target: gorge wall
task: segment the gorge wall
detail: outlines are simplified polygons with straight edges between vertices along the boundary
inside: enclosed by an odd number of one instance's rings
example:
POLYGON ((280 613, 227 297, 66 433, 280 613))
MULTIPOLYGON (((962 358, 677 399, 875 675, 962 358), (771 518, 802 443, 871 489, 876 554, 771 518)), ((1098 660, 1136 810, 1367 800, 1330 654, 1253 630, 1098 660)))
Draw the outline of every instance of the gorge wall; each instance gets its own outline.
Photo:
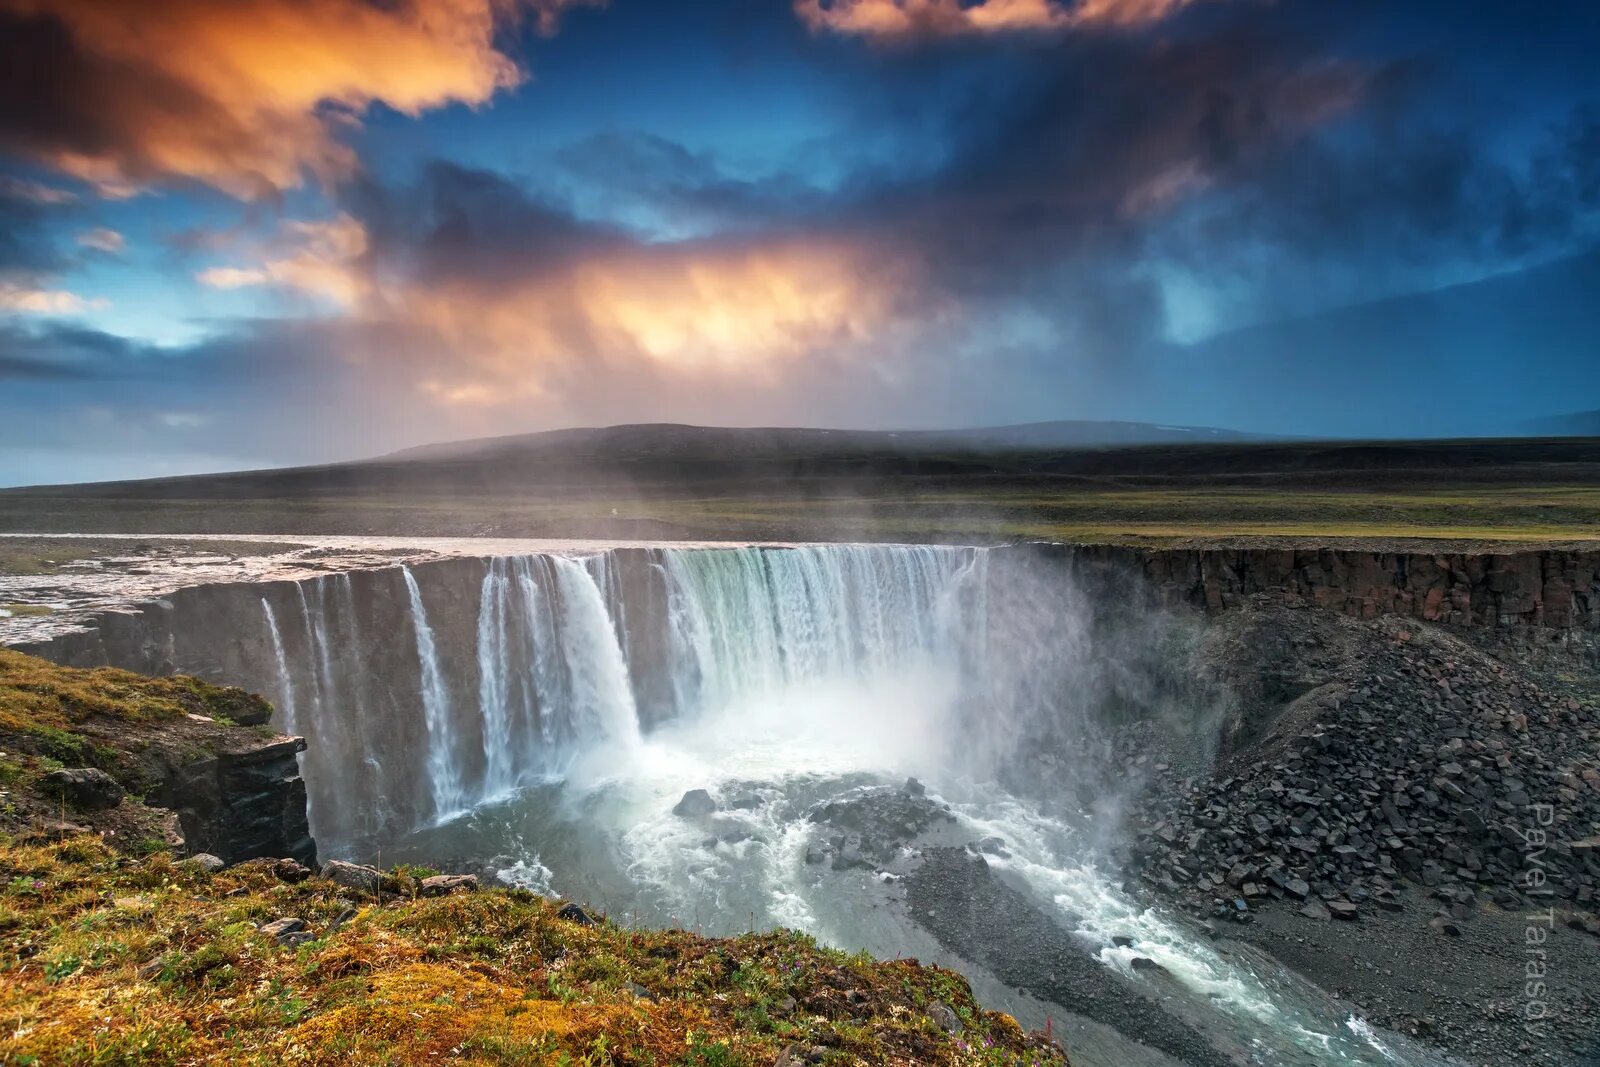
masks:
POLYGON ((1254 598, 1316 606, 1360 619, 1396 614, 1456 626, 1525 626, 1564 629, 1600 630, 1600 552, 1552 549, 1497 553, 1378 552, 1338 549, 1155 549, 1114 546, 1036 546, 1036 551, 1060 558, 1127 569, 1142 574, 1167 602, 1186 604, 1211 612, 1227 610, 1254 598))

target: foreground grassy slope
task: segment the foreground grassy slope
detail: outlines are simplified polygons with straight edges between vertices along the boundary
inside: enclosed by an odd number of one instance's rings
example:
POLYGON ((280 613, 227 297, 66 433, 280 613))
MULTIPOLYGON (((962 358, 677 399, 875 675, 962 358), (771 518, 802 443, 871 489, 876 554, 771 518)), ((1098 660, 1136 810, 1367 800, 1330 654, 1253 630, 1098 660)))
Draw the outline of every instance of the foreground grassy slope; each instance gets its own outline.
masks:
POLYGON ((565 1064, 772 1064, 791 1047, 789 1063, 1061 1064, 1065 1059, 1003 1015, 982 1011, 959 975, 907 961, 882 962, 820 948, 804 935, 783 931, 715 941, 681 931, 628 930, 606 923, 589 926, 558 917, 556 904, 524 892, 495 890, 418 900, 403 893, 375 901, 316 877, 293 885, 279 879, 265 860, 212 875, 161 856, 129 858, 90 836, 45 845, 5 844, 0 850, 0 1062, 10 1064, 227 1062, 565 1064), (315 939, 288 949, 257 927, 288 915, 303 920, 315 939), (961 1024, 956 1034, 939 1027, 943 1004, 961 1024))
POLYGON ((1026 1035, 1011 1017, 982 1010, 959 974, 905 960, 885 961, 823 949, 801 934, 781 931, 724 939, 576 921, 552 902, 523 891, 494 889, 423 899, 417 869, 391 871, 378 891, 357 891, 281 861, 259 860, 213 873, 175 858, 157 833, 162 814, 131 794, 109 810, 77 811, 40 793, 41 777, 64 765, 100 767, 134 791, 154 749, 203 743, 217 731, 249 729, 227 724, 229 710, 259 711, 259 698, 185 679, 147 679, 120 671, 76 671, 0 650, 0 1064, 367 1064, 768 1065, 772 1064, 1065 1065, 1065 1058, 1047 1041, 1026 1035), (304 934, 284 942, 261 926, 286 917, 304 923, 304 934))

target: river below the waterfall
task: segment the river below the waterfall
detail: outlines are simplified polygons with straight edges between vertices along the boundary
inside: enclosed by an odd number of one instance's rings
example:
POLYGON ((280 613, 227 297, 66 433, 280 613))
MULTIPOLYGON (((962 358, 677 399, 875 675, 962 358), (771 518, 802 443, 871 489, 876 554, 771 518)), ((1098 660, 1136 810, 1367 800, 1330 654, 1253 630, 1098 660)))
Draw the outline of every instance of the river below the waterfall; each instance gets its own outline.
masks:
MULTIPOLYGON (((204 563, 202 585, 158 589, 159 602, 130 606, 126 592, 90 635, 69 634, 52 647, 62 658, 204 673, 259 689, 275 702, 281 727, 309 738, 303 760, 313 829, 324 856, 472 871, 499 883, 579 900, 625 925, 675 925, 719 935, 786 925, 839 948, 945 963, 966 973, 983 999, 1061 1037, 1077 1065, 1442 1065, 1451 1061, 1365 1023, 1347 1007, 1258 952, 1129 895, 1111 872, 1119 786, 1096 726, 1102 706, 1145 691, 1129 680, 1172 637, 1161 623, 1099 639, 1092 609, 1067 575, 1043 582, 990 549, 909 545, 710 546, 492 545, 483 554, 349 542, 288 565, 204 563), (1043 746, 1053 750, 1049 773, 1016 773, 1043 746)), ((95 606, 87 594, 72 603, 78 619, 95 606)))

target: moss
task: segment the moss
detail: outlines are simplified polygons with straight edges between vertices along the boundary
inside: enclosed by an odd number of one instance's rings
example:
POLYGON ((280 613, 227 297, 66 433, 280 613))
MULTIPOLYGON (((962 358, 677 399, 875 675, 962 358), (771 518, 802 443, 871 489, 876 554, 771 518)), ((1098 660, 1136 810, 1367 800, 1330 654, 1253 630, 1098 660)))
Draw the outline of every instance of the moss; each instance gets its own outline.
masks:
POLYGON ((680 1065, 723 1067, 770 1064, 790 1045, 827 1050, 824 1062, 920 1065, 1064 1064, 1065 1060, 1006 1016, 982 1010, 958 974, 906 960, 882 961, 821 948, 804 935, 780 930, 718 941, 679 930, 650 931, 574 924, 556 917, 556 904, 525 893, 497 890, 426 900, 397 897, 370 903, 335 931, 331 921, 352 904, 341 887, 317 878, 293 886, 278 882, 267 864, 247 864, 207 877, 164 857, 119 854, 93 835, 49 845, 0 845, 0 1017, 29 1021, 0 1033, 0 1063, 414 1063, 443 1059, 471 1064, 680 1065), (302 918, 316 939, 298 948, 283 948, 256 927, 285 914, 302 918), (955 1038, 934 1027, 925 1008, 935 1000, 948 1003, 968 1024, 955 1038))
POLYGON ((111 668, 87 670, 63 667, 17 652, 0 649, 0 730, 56 737, 91 719, 102 718, 134 723, 157 722, 193 714, 235 722, 270 710, 262 699, 237 688, 216 686, 185 676, 153 678, 111 668))

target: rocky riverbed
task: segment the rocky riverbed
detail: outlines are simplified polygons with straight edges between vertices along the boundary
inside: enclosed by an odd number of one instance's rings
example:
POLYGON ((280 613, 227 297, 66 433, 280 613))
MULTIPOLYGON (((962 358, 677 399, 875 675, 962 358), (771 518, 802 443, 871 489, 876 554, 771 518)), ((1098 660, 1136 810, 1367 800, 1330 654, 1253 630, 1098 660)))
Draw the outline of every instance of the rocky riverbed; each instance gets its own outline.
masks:
POLYGON ((1125 740, 1125 757, 1151 780, 1131 818, 1132 841, 1116 853, 1128 885, 1152 900, 1176 904, 1263 945, 1322 985, 1353 997, 1378 1023, 1426 1038, 1480 1062, 1592 1062, 1600 1027, 1600 922, 1595 913, 1600 883, 1600 705, 1588 639, 1570 634, 1532 650, 1525 641, 1392 619, 1358 622, 1322 611, 1245 611, 1214 624, 1197 653, 1239 698, 1222 755, 1210 772, 1196 774, 1179 753, 1150 755, 1147 737, 1125 740))

